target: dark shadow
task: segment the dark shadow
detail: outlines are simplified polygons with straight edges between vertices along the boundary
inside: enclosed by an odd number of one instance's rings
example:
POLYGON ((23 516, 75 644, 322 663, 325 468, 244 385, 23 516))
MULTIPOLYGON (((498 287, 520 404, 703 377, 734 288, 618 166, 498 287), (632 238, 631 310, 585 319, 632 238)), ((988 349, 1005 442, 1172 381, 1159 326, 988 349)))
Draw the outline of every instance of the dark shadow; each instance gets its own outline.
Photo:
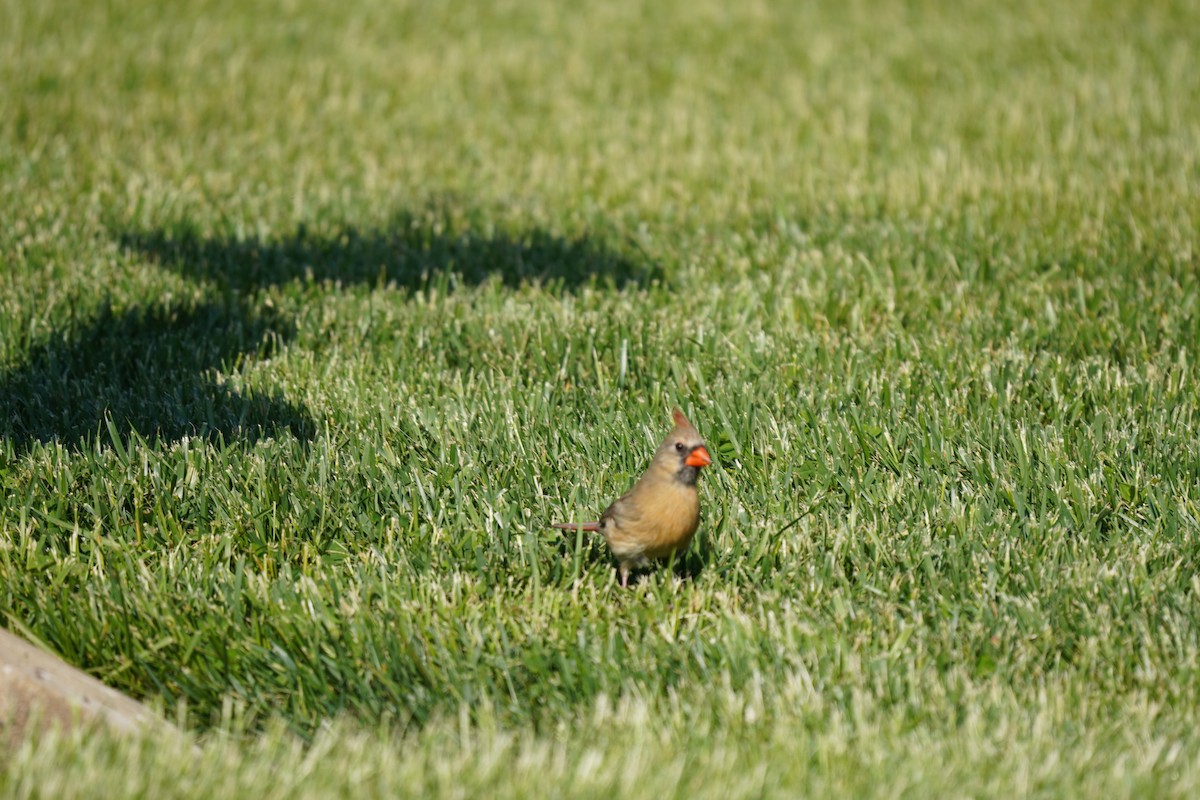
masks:
POLYGON ((239 360, 269 358, 292 333, 290 324, 263 310, 250 311, 238 302, 200 302, 192 305, 168 304, 116 312, 105 304, 91 319, 34 346, 24 363, 0 373, 0 435, 24 452, 34 443, 58 441, 77 450, 99 437, 102 442, 111 442, 113 430, 126 444, 132 432, 150 441, 173 440, 186 436, 252 441, 284 431, 301 438, 311 438, 314 425, 305 412, 274 393, 239 393, 215 381, 214 371, 233 373, 239 360))
POLYGON ((316 427, 305 410, 275 392, 242 394, 221 384, 216 373, 235 374, 244 363, 269 358, 295 334, 294 326, 258 298, 262 290, 296 282, 338 286, 359 284, 394 287, 410 292, 433 286, 441 291, 497 279, 510 286, 536 282, 550 291, 568 291, 583 285, 621 286, 653 281, 660 273, 646 258, 630 259, 603 242, 616 240, 608 235, 567 236, 495 223, 477 211, 463 210, 449 201, 395 214, 387 225, 373 230, 333 224, 311 231, 304 227, 279 237, 206 236, 185 222, 150 230, 133 230, 110 224, 115 239, 135 256, 141 256, 202 285, 202 298, 190 304, 158 303, 116 311, 102 302, 98 308, 81 310, 86 321, 70 323, 33 346, 23 361, 0 372, 0 436, 23 453, 35 442, 61 442, 75 449, 136 434, 150 441, 173 441, 183 437, 251 441, 285 432, 307 441, 316 427))
POLYGON ((706 549, 702 550, 697 547, 698 542, 694 539, 692 545, 681 557, 677 557, 675 566, 676 574, 685 580, 695 581, 708 566, 712 556, 706 549))
POLYGON ((649 282, 660 274, 646 259, 633 260, 590 236, 565 237, 540 230, 498 229, 493 223, 433 206, 427 211, 397 213, 386 227, 363 230, 347 224, 316 232, 302 225, 294 233, 279 237, 206 237, 185 226, 149 231, 127 231, 117 234, 120 244, 188 277, 209 282, 238 293, 295 281, 330 281, 344 285, 362 283, 414 291, 440 282, 451 289, 460 284, 473 285, 495 278, 511 287, 534 282, 556 292, 596 283, 618 287, 649 282))

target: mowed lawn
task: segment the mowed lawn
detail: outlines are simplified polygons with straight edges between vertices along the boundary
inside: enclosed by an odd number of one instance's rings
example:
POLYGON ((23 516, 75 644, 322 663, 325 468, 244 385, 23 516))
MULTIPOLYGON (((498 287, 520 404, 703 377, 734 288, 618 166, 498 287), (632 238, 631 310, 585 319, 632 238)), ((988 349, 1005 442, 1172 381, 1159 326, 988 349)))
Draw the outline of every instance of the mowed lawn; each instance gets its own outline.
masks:
POLYGON ((99 730, 24 742, 0 757, 0 795, 20 797, 1055 797, 1197 797, 1200 784, 1200 10, 1193 2, 675 2, 195 2, 11 0, 0 7, 0 622, 179 722, 182 737, 120 738, 99 730), (706 436, 715 464, 701 476, 702 527, 688 555, 621 590, 603 541, 547 529, 551 520, 593 518, 643 470, 677 404, 706 436))

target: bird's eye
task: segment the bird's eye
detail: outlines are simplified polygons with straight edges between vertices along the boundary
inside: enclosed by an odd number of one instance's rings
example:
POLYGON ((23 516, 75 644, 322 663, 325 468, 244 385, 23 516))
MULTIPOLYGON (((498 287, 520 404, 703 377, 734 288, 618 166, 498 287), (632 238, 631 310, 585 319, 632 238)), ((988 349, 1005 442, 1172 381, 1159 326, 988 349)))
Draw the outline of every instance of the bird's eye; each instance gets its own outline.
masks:
POLYGON ((680 452, 684 452, 685 446, 682 442, 677 442, 675 445, 675 449, 680 452))

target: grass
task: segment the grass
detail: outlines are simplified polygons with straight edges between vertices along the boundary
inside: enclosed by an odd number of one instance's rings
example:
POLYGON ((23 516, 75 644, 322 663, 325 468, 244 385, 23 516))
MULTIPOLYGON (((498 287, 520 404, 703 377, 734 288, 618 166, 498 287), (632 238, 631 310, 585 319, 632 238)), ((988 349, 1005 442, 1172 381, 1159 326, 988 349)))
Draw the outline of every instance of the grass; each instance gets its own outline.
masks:
POLYGON ((196 3, 172 9, 132 0, 73 6, 14 1, 0 14, 0 551, 0 622, 182 722, 179 741, 118 739, 94 730, 25 744, 0 766, 0 792, 13 796, 979 796, 1189 797, 1200 791, 1200 450, 1200 63, 1200 17, 1189 3, 827 4, 466 4, 196 3), (547 530, 548 520, 595 515, 643 469, 675 403, 690 414, 717 460, 700 481, 705 522, 690 554, 621 592, 603 545, 547 530))

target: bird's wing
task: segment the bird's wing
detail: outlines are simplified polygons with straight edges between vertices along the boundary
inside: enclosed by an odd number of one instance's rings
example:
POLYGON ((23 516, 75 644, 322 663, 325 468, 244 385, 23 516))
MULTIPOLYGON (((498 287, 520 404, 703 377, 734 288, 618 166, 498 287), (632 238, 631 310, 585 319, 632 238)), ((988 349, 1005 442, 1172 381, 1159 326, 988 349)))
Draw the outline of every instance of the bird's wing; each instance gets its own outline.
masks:
POLYGON ((637 484, 636 484, 610 504, 601 515, 600 521, 604 523, 613 523, 618 527, 635 526, 643 515, 638 503, 633 500, 637 484))

